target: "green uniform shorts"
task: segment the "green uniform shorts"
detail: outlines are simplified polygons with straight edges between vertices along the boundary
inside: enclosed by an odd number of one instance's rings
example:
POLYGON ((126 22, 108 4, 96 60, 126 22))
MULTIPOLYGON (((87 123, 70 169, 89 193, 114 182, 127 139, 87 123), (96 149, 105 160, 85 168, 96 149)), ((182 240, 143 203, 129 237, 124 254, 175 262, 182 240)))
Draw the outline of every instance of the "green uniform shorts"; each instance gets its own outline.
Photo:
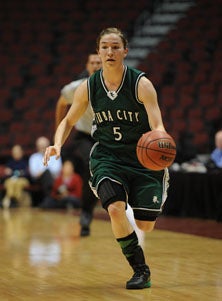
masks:
POLYGON ((90 185, 94 193, 98 196, 97 193, 99 185, 104 179, 109 179, 122 185, 123 186, 127 196, 127 200, 133 209, 135 218, 142 220, 155 220, 157 216, 161 213, 163 205, 167 197, 167 191, 169 184, 169 174, 167 169, 160 171, 152 171, 142 167, 140 163, 134 162, 131 164, 125 162, 124 160, 117 157, 99 144, 95 144, 91 152, 90 159, 90 168, 91 174, 90 185))

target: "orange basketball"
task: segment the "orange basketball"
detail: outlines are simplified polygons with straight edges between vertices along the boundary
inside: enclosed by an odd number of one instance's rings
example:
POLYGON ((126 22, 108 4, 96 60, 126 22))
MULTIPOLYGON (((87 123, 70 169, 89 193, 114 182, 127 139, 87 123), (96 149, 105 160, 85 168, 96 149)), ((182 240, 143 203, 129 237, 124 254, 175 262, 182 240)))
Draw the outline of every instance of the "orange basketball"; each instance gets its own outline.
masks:
POLYGON ((145 167, 152 170, 158 171, 170 166, 173 162, 176 156, 176 145, 174 140, 167 132, 157 130, 153 130, 143 134, 138 141, 136 149, 138 159, 141 164, 145 167))

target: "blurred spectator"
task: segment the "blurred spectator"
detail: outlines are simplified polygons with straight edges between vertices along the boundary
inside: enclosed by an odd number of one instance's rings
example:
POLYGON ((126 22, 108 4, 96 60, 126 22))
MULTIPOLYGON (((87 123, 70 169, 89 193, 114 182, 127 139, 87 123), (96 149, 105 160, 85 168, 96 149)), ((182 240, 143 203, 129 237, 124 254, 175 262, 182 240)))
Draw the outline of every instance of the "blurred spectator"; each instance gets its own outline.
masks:
POLYGON ((222 130, 219 130, 215 135, 215 148, 212 152, 211 155, 211 159, 214 163, 217 168, 222 168, 222 130))
POLYGON ((3 208, 9 208, 12 201, 13 201, 23 206, 31 206, 31 198, 28 192, 24 190, 29 184, 28 161, 24 157, 24 153, 21 145, 14 145, 11 150, 11 159, 7 163, 4 171, 4 175, 6 179, 4 181, 4 186, 6 190, 5 196, 2 202, 3 208))
MULTIPOLYGON (((44 153, 46 149, 49 145, 50 143, 49 139, 43 136, 40 137, 36 139, 36 149, 37 151, 30 156, 29 161, 29 172, 31 177, 31 181, 40 185, 42 192, 42 199, 43 199, 48 196, 50 196, 53 184, 54 179, 58 176, 61 171, 62 167, 62 161, 60 157, 57 161, 55 157, 56 156, 51 157, 49 164, 46 166, 43 165, 43 159, 44 153)), ((38 200, 41 201, 43 200, 38 200)))
MULTIPOLYGON (((84 114, 75 125, 75 130, 72 142, 68 147, 65 147, 65 152, 63 148, 63 157, 70 156, 75 160, 75 164, 76 170, 81 176, 83 180, 82 210, 80 217, 80 223, 81 227, 80 234, 82 236, 86 236, 90 235, 90 225, 92 221, 94 209, 98 201, 96 197, 92 191, 89 185, 90 172, 89 169, 89 157, 91 149, 95 142, 91 136, 91 131, 92 123, 94 115, 90 103, 87 109, 84 114)), ((72 104, 73 100, 73 96, 77 88, 87 77, 92 75, 96 71, 101 68, 101 60, 97 53, 90 53, 88 57, 86 64, 86 69, 87 73, 86 77, 79 80, 74 81, 64 86, 61 91, 61 94, 57 102, 55 115, 56 125, 56 129, 63 118, 64 118, 68 108, 72 104)))
POLYGON ((81 208, 82 186, 82 179, 79 174, 75 173, 75 168, 71 160, 66 160, 63 164, 62 171, 60 175, 55 179, 52 190, 51 196, 46 197, 40 205, 41 208, 53 208, 57 209, 66 208, 81 208))
POLYGON ((209 147, 211 151, 215 148, 215 133, 217 133, 217 131, 222 130, 222 120, 221 115, 219 118, 215 118, 206 122, 209 134, 209 147))

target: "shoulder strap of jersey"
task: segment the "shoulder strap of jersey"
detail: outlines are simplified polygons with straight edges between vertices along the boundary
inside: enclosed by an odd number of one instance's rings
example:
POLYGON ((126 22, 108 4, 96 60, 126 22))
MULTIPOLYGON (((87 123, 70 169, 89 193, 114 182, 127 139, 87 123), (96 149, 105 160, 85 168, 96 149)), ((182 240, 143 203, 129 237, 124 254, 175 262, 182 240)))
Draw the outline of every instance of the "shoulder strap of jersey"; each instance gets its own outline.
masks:
POLYGON ((87 84, 88 88, 88 95, 89 101, 92 105, 93 98, 93 94, 94 95, 96 89, 96 85, 98 85, 98 81, 100 77, 100 70, 97 71, 92 75, 88 78, 87 84))

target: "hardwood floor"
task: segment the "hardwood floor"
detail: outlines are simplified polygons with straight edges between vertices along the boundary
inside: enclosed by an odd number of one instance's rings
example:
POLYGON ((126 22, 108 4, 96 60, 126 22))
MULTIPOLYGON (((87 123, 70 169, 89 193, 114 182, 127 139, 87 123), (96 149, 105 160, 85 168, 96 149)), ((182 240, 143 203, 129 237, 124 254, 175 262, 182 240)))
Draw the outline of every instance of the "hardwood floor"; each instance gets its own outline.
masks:
MULTIPOLYGON (((65 212, 41 211, 37 209, 19 208, 21 209, 0 210, 0 301, 33 301, 37 300, 46 301, 67 301, 71 300, 86 301, 113 301, 117 300, 183 301, 188 300, 197 301, 220 301, 222 294, 222 240, 178 232, 173 232, 172 219, 167 228, 166 217, 161 217, 155 230, 145 236, 144 246, 146 257, 152 271, 152 288, 142 290, 125 290, 125 282, 131 277, 132 272, 123 256, 119 247, 112 234, 110 224, 105 215, 100 210, 96 213, 92 225, 92 233, 90 237, 79 238, 79 217, 77 212, 65 212)), ((186 228, 192 228, 192 221, 186 223, 186 228)), ((175 223, 178 227, 179 219, 174 219, 175 223)), ((221 227, 221 223, 217 224, 221 227)))

